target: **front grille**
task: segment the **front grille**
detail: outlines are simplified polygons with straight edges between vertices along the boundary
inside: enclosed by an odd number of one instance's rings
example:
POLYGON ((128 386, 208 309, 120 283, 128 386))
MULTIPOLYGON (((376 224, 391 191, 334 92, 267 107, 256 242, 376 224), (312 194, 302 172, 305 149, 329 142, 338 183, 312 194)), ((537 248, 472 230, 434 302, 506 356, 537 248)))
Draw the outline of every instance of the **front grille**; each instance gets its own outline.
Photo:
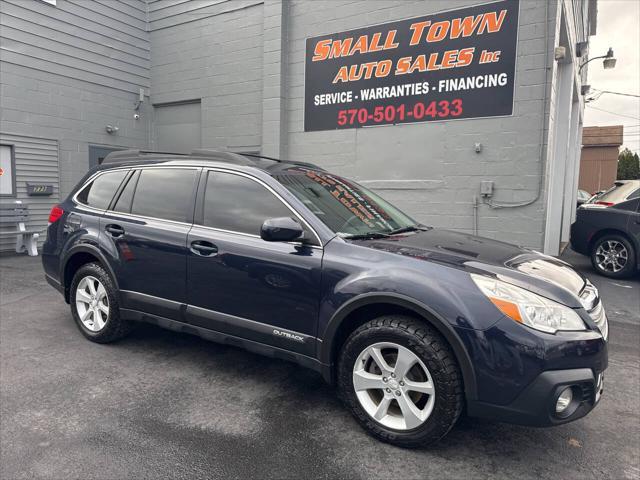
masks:
POLYGON ((595 401, 595 387, 593 383, 582 383, 578 385, 581 389, 582 397, 580 400, 580 403, 586 403, 593 404, 595 401))

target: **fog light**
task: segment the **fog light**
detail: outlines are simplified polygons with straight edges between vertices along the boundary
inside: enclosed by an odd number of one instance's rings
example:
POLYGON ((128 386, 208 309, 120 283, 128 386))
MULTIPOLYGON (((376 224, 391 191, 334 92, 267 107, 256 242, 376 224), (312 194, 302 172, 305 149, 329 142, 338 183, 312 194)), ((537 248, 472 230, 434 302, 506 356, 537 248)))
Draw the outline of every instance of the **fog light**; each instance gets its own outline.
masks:
POLYGON ((573 398, 572 388, 568 387, 563 390, 559 396, 557 400, 555 411, 559 414, 564 412, 571 403, 573 398))

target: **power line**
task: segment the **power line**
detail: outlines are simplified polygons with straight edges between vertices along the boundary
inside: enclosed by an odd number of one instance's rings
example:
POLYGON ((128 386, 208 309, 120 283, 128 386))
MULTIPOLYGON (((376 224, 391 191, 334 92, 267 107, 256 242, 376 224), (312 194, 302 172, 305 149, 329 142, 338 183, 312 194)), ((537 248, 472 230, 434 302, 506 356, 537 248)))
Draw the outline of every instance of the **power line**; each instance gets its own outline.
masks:
POLYGON ((615 95, 626 96, 631 97, 640 98, 640 95, 634 94, 624 93, 620 92, 608 91, 606 90, 592 89, 603 94, 606 93, 615 95))
POLYGON ((595 107, 589 104, 586 104, 587 107, 600 111, 614 115, 629 118, 636 120, 640 120, 640 117, 636 117, 628 115, 618 113, 603 109, 595 107))

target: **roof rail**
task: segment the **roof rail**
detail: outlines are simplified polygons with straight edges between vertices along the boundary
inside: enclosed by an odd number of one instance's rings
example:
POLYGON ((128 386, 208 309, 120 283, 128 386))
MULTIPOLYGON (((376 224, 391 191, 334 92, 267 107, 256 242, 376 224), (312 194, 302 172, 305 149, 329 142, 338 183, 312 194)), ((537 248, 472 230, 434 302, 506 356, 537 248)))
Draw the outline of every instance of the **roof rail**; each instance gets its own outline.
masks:
POLYGON ((102 163, 112 163, 128 159, 135 160, 144 155, 171 155, 182 156, 187 154, 172 152, 164 152, 150 151, 135 149, 130 149, 126 150, 121 150, 110 152, 104 159, 102 163))
POLYGON ((150 151, 134 149, 115 151, 108 154, 101 164, 106 164, 129 161, 143 161, 151 159, 152 157, 163 156, 182 157, 187 156, 203 158, 207 158, 212 160, 246 166, 254 164, 256 162, 241 155, 232 152, 202 149, 193 150, 189 153, 150 151))
POLYGON ((223 162, 232 163, 237 165, 241 165, 246 166, 252 165, 256 162, 254 162, 243 155, 227 151, 222 151, 206 149, 196 149, 192 150, 190 155, 196 157, 204 157, 223 162))
POLYGON ((274 161, 280 163, 292 165, 296 165, 309 167, 320 170, 324 170, 324 169, 314 164, 308 162, 304 162, 291 160, 285 160, 258 154, 248 153, 241 154, 246 157, 250 157, 258 159, 264 159, 274 161))
POLYGON ((310 163, 284 160, 257 154, 252 154, 236 153, 227 151, 208 149, 195 149, 188 153, 166 152, 141 150, 137 149, 130 149, 110 152, 101 163, 106 164, 125 162, 140 162, 157 159, 153 157, 169 156, 174 157, 183 157, 187 156, 210 159, 210 160, 244 166, 251 166, 256 165, 259 160, 263 159, 272 161, 286 165, 297 165, 315 168, 321 168, 310 163))

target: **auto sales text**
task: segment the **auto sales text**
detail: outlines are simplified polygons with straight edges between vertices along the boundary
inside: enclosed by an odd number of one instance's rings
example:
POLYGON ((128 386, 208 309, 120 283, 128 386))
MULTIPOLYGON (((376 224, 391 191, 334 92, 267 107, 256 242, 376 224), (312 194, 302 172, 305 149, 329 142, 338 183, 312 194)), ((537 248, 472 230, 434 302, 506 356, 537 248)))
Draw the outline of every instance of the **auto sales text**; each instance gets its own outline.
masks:
MULTIPOLYGON (((466 67, 472 64, 477 57, 479 64, 499 62, 501 51, 486 51, 476 52, 476 47, 467 47, 398 58, 396 62, 390 59, 344 65, 340 66, 333 79, 334 84, 344 83, 373 78, 384 78, 392 74, 396 76, 415 73, 466 67)), ((495 33, 501 30, 507 14, 507 9, 435 22, 427 20, 410 24, 410 34, 409 45, 414 46, 422 43, 433 44, 450 39, 456 39, 495 33)), ((320 62, 325 60, 396 49, 400 46, 397 40, 397 29, 341 39, 323 39, 316 42, 313 51, 312 62, 320 62)))

